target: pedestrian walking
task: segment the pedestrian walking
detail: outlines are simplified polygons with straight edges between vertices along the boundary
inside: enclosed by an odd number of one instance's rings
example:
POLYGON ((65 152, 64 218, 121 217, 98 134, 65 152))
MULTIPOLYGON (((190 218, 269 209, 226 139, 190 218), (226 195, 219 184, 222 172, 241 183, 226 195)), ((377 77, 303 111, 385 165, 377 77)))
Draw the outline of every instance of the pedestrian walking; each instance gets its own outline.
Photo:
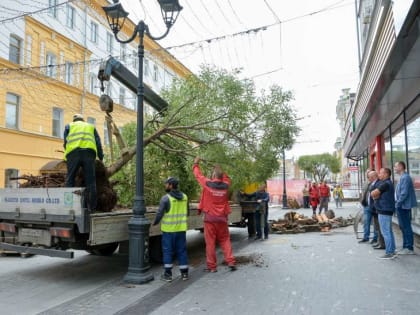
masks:
POLYGON ((309 190, 310 201, 310 205, 311 205, 313 211, 313 215, 316 215, 316 210, 319 203, 319 190, 316 182, 313 182, 312 185, 309 190))
POLYGON ((308 185, 306 182, 303 189, 302 188, 303 202, 303 207, 305 208, 309 208, 309 190, 308 185))
POLYGON ((97 204, 96 181, 95 161, 97 156, 102 162, 103 158, 103 153, 100 138, 95 127, 91 124, 85 122, 81 114, 75 114, 73 117, 73 122, 65 126, 64 135, 64 150, 65 148, 64 158, 67 164, 67 168, 66 187, 74 187, 76 174, 80 167, 82 166, 87 195, 87 206, 90 212, 92 213, 96 211, 97 204))
POLYGON ((319 187, 320 202, 319 209, 319 214, 323 213, 322 212, 322 209, 324 209, 324 212, 328 211, 328 207, 329 199, 331 195, 330 188, 326 183, 325 181, 322 181, 319 187))
POLYGON ((380 259, 392 259, 396 257, 395 246, 395 241, 393 232, 392 227, 392 217, 395 211, 395 201, 394 188, 393 184, 390 179, 391 174, 391 170, 388 168, 381 168, 379 174, 379 178, 381 181, 379 185, 376 189, 371 192, 373 199, 375 199, 375 206, 378 213, 378 217, 379 221, 380 229, 384 238, 385 244, 385 255, 378 257, 380 259))
POLYGON ((231 271, 236 270, 235 259, 233 255, 228 226, 228 216, 231 212, 228 195, 228 191, 231 181, 227 174, 223 172, 222 168, 217 164, 213 169, 211 178, 206 178, 202 173, 199 166, 200 158, 196 156, 193 166, 193 173, 196 179, 202 188, 202 192, 198 208, 204 212, 204 233, 206 245, 206 253, 207 267, 205 270, 209 272, 217 272, 216 245, 217 241, 223 252, 225 260, 231 271))
POLYGON ((257 201, 257 205, 255 211, 255 220, 256 233, 255 240, 263 240, 263 231, 264 233, 264 239, 268 239, 269 230, 268 221, 268 209, 269 211, 268 203, 270 199, 269 193, 266 190, 266 183, 259 186, 258 190, 251 194, 242 194, 246 196, 246 197, 255 199, 257 201))
POLYGON ((162 233, 162 250, 163 256, 164 272, 161 276, 161 279, 168 282, 172 282, 172 276, 173 260, 176 255, 178 262, 182 280, 188 280, 188 261, 187 254, 186 237, 188 213, 188 197, 178 189, 179 180, 173 177, 169 177, 165 182, 165 190, 167 194, 162 197, 160 203, 153 225, 161 224, 160 226, 162 233))
POLYGON ((395 204, 398 221, 399 226, 403 237, 403 245, 402 249, 397 253, 400 255, 410 255, 414 254, 414 239, 413 232, 411 224, 411 209, 417 206, 417 200, 412 179, 406 171, 406 165, 404 161, 400 161, 394 164, 394 168, 395 172, 400 175, 399 181, 396 187, 396 191, 395 196, 396 197, 395 204))
POLYGON ((369 176, 369 174, 372 170, 373 169, 368 169, 365 174, 367 180, 363 187, 362 194, 359 201, 363 208, 363 238, 358 242, 361 243, 368 242, 370 237, 370 228, 372 220, 372 214, 371 210, 369 206, 370 190, 371 180, 369 176))
POLYGON ((334 188, 333 193, 333 197, 335 201, 336 205, 336 208, 342 208, 342 202, 344 198, 343 190, 342 189, 340 185, 341 184, 337 184, 334 188))
POLYGON ((380 182, 378 178, 378 175, 376 171, 371 171, 368 173, 369 181, 370 181, 368 197, 369 217, 368 215, 369 221, 373 221, 373 227, 374 225, 373 233, 373 237, 371 241, 372 246, 376 250, 380 250, 385 249, 385 245, 383 236, 380 230, 378 215, 373 197, 372 198, 371 192, 379 187, 380 182))

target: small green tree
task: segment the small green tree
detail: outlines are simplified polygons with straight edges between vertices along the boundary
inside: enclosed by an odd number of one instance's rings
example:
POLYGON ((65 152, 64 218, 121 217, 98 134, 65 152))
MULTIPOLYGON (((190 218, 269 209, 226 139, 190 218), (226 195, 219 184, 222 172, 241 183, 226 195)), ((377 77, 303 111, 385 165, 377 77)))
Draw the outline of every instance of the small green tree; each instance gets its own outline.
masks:
MULTIPOLYGON (((296 121, 296 111, 289 103, 292 99, 291 92, 282 90, 279 86, 274 86, 257 97, 253 81, 238 78, 238 72, 230 73, 224 70, 204 68, 197 77, 193 76, 186 80, 178 80, 163 95, 170 105, 166 111, 147 118, 145 126, 143 144, 145 148, 144 154, 145 184, 146 203, 151 204, 156 203, 162 194, 162 180, 169 176, 180 177, 181 189, 192 198, 197 197, 198 187, 191 171, 193 157, 198 156, 203 158, 202 168, 204 173, 209 174, 211 166, 219 163, 232 179, 232 189, 242 188, 245 183, 266 180, 278 169, 278 155, 283 147, 291 147, 299 131, 296 121)), ((119 184, 118 191, 120 202, 131 204, 134 187, 135 163, 132 159, 136 153, 135 136, 135 123, 123 127, 122 133, 129 146, 128 154, 124 155, 108 167, 108 172, 119 184)))
POLYGON ((322 153, 324 154, 312 155, 306 155, 299 157, 298 162, 298 166, 307 173, 311 174, 313 179, 318 182, 324 181, 329 172, 335 174, 339 172, 341 163, 339 158, 335 155, 328 153, 322 153))

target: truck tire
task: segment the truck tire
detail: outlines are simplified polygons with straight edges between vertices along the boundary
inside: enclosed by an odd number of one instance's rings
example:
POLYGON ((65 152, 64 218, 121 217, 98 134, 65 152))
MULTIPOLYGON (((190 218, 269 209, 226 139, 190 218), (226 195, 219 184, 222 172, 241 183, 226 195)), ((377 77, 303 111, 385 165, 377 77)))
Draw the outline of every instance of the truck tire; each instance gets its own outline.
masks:
POLYGON ((90 247, 87 251, 93 255, 102 256, 111 256, 115 251, 118 247, 119 243, 117 242, 115 243, 106 244, 95 246, 90 247))
POLYGON ((159 263, 159 264, 163 262, 162 245, 162 237, 161 235, 157 235, 149 238, 149 248, 150 258, 152 262, 159 263))

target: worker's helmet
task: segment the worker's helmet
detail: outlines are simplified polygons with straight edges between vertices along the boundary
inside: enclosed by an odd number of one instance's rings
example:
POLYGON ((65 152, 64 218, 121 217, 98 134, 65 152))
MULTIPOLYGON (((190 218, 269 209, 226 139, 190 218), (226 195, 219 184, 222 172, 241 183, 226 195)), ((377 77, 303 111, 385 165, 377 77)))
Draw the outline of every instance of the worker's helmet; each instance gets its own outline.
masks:
POLYGON ((73 117, 73 121, 81 120, 83 121, 84 119, 82 114, 74 114, 73 117))

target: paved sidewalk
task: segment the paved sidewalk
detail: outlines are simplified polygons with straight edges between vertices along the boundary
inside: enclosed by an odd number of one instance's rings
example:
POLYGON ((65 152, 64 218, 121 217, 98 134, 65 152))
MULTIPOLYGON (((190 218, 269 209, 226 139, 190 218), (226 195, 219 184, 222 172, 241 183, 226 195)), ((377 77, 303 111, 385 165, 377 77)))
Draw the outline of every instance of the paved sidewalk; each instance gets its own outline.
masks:
MULTIPOLYGON (((420 256, 402 256, 390 261, 376 259, 383 251, 373 250, 369 244, 357 244, 352 226, 341 229, 336 229, 327 234, 315 233, 307 233, 291 235, 271 235, 268 241, 254 241, 234 254, 240 258, 254 256, 254 262, 240 266, 237 272, 229 272, 225 266, 219 266, 219 272, 214 274, 206 274, 155 310, 151 314, 159 315, 192 314, 315 314, 389 314, 403 315, 420 314, 420 256)), ((285 211, 276 208, 271 208, 272 217, 284 215, 285 211)), ((355 212, 358 208, 348 205, 343 211, 355 212)))

